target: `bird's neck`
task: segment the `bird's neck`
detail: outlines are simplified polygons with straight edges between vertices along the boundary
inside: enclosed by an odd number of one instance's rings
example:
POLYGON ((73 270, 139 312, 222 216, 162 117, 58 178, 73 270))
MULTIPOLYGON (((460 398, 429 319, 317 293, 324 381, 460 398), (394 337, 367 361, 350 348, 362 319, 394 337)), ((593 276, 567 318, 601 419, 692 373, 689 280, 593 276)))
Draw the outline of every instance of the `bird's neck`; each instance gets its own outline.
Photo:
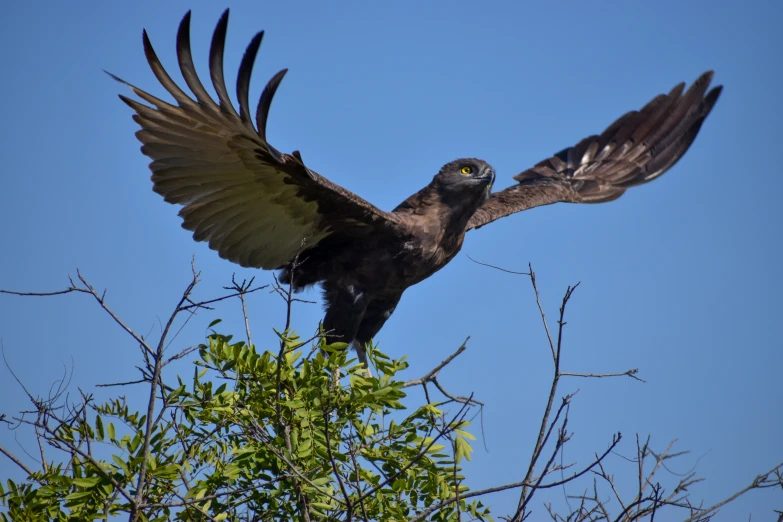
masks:
POLYGON ((393 212, 404 217, 414 235, 425 238, 437 244, 448 243, 453 243, 457 249, 461 245, 467 224, 477 207, 477 202, 464 198, 451 197, 439 191, 435 185, 432 183, 408 198, 395 208, 393 212))

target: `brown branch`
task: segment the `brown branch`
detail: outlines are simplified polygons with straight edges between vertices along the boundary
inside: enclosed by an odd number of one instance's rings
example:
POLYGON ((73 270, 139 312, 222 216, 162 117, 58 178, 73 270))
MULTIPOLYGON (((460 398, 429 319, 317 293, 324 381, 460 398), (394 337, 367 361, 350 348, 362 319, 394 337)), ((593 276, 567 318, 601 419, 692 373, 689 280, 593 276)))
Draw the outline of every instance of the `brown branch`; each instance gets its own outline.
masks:
MULTIPOLYGON (((534 292, 553 358, 554 372, 548 400, 543 415, 538 437, 535 445, 532 458, 523 482, 531 483, 535 468, 545 443, 545 435, 560 377, 560 359, 562 344, 565 311, 568 302, 574 290, 578 287, 578 283, 572 287, 568 287, 562 301, 558 323, 559 327, 558 332, 557 345, 553 341, 540 300, 540 296, 537 286, 535 273, 529 264, 531 282, 534 292)), ((519 519, 522 507, 527 504, 528 487, 523 486, 520 495, 517 513, 513 519, 519 519)))
MULTIPOLYGON (((161 508, 184 507, 191 506, 196 504, 218 499, 233 494, 240 494, 255 490, 266 485, 269 485, 279 481, 288 479, 292 475, 285 474, 268 481, 248 487, 230 490, 225 492, 208 495, 198 498, 185 499, 180 496, 181 501, 177 501, 158 503, 149 503, 142 506, 144 508, 161 508)), ((209 515, 199 510, 199 514, 209 516, 209 515)))
POLYGON ((417 385, 422 385, 433 380, 443 368, 459 355, 466 350, 468 341, 471 337, 467 337, 460 347, 455 352, 450 355, 437 366, 421 378, 410 380, 403 384, 403 388, 409 387, 417 385))
POLYGON ((99 294, 86 280, 77 268, 77 274, 78 278, 85 287, 79 287, 70 279, 70 286, 64 290, 49 292, 20 292, 16 291, 0 290, 0 293, 12 295, 42 297, 61 295, 74 292, 92 295, 100 305, 111 317, 118 325, 135 339, 150 354, 154 353, 151 347, 146 343, 142 337, 137 334, 124 323, 105 303, 105 293, 99 294))
POLYGON ((658 496, 660 492, 660 486, 655 485, 653 489, 652 495, 642 498, 636 500, 625 508, 615 520, 615 522, 620 522, 629 513, 632 508, 637 507, 637 514, 629 520, 636 520, 639 516, 645 512, 638 509, 645 503, 648 502, 653 502, 655 506, 659 500, 658 496))
POLYGON ((363 500, 369 497, 407 471, 419 461, 439 439, 451 433, 456 426, 461 425, 467 413, 468 404, 464 402, 450 422, 446 423, 444 428, 438 430, 438 434, 425 446, 423 446, 417 454, 407 464, 384 480, 360 496, 359 499, 363 500))
POLYGON ((8 450, 1 445, 0 446, 0 453, 2 453, 13 462, 23 470, 29 476, 33 476, 33 471, 28 468, 24 463, 8 450))
POLYGON ((145 378, 137 380, 122 382, 114 383, 96 384, 95 387, 108 387, 123 386, 144 383, 149 381, 149 379, 145 378))
POLYGON ((88 291, 72 286, 64 290, 48 292, 24 292, 4 290, 0 289, 0 293, 4 294, 20 296, 26 296, 43 297, 61 295, 67 294, 72 292, 76 292, 89 293, 88 291))
MULTIPOLYGON (((153 356, 154 368, 150 386, 144 440, 142 448, 143 458, 140 467, 135 502, 131 511, 130 522, 136 522, 142 514, 139 506, 143 503, 146 490, 147 469, 149 460, 152 432, 159 419, 154 418, 154 413, 156 398, 156 391, 160 380, 167 335, 180 311, 183 304, 189 297, 193 289, 198 283, 199 274, 195 268, 194 259, 191 263, 192 278, 182 295, 174 311, 169 318, 164 328, 155 352, 153 356)), ((161 416, 165 408, 165 403, 161 410, 161 416)))
MULTIPOLYGON (((780 486, 783 488, 783 478, 778 474, 783 468, 783 461, 770 470, 755 477, 751 484, 735 493, 731 496, 707 508, 699 510, 698 517, 702 518, 706 515, 715 513, 718 509, 731 502, 753 489, 780 486), (769 476, 776 473, 777 479, 773 481, 769 481, 769 476)), ((685 522, 690 522, 698 519, 691 516, 685 522)))
MULTIPOLYGON (((537 489, 545 489, 559 486, 574 480, 588 472, 605 459, 619 442, 619 437, 616 436, 607 450, 590 465, 581 471, 564 480, 542 485, 537 489)), ((460 495, 461 499, 466 499, 491 493, 498 492, 521 487, 531 487, 534 485, 529 482, 521 481, 518 482, 465 493, 460 495)), ((431 514, 453 503, 457 500, 457 495, 439 503, 425 510, 414 517, 410 518, 407 522, 418 522, 423 520, 431 514)))
MULTIPOLYGON (((212 309, 206 305, 236 297, 240 297, 244 295, 268 288, 271 285, 267 284, 255 288, 239 291, 228 295, 213 299, 199 302, 193 302, 188 300, 191 304, 181 307, 181 310, 186 311, 192 308, 199 308, 212 309)), ((230 290, 233 287, 223 287, 230 290)))
POLYGON ((624 372, 616 373, 602 373, 604 374, 586 373, 560 372, 560 376, 563 377, 570 376, 570 377, 593 378, 601 378, 618 377, 627 376, 641 382, 646 383, 646 381, 636 376, 639 371, 636 367, 628 370, 624 372))
MULTIPOLYGON (((604 468, 602 463, 599 464, 600 473, 596 473, 602 478, 607 482, 608 482, 615 496, 619 503, 621 508, 624 510, 626 509, 626 505, 616 488, 613 477, 609 476, 606 472, 604 468)), ((606 519, 609 520, 608 513, 606 514, 606 519)))
POLYGON ((120 327, 130 335, 145 349, 148 354, 153 355, 154 351, 146 342, 143 338, 136 333, 121 320, 105 303, 105 292, 100 295, 95 290, 82 275, 77 268, 77 275, 79 279, 86 288, 86 292, 92 295, 100 305, 120 327))
MULTIPOLYGON (((359 466, 356 457, 356 450, 352 442, 351 444, 348 444, 348 452, 351 458, 354 470, 354 474, 356 478, 356 483, 354 487, 359 495, 360 492, 359 479, 359 466)), ((365 505, 364 499, 360 498, 359 500, 359 504, 362 511, 364 521, 369 522, 369 520, 365 505)), ((385 472, 372 461, 369 463, 382 475, 387 479, 385 472)), ((350 423, 351 436, 350 434, 351 440, 355 435, 355 427, 350 423)))
POLYGON ((532 268, 532 264, 529 264, 529 275, 535 295, 536 302, 546 335, 553 358, 557 364, 558 358, 555 352, 555 345, 546 319, 546 315, 543 309, 540 298, 540 294, 537 286, 535 273, 532 268))
MULTIPOLYGON (((57 434, 56 429, 52 429, 45 424, 35 423, 35 426, 40 428, 48 435, 47 440, 51 442, 54 441, 67 447, 70 452, 77 454, 82 458, 90 462, 97 472, 110 482, 119 493, 130 503, 132 507, 137 507, 137 502, 119 483, 112 474, 106 471, 92 456, 62 437, 57 434)), ((64 420, 59 418, 50 411, 48 411, 48 415, 56 421, 60 426, 69 424, 64 420)))
POLYGON ((324 432, 327 452, 332 468, 345 501, 346 511, 346 522, 352 522, 353 505, 350 500, 350 497, 338 469, 331 447, 331 442, 329 432, 330 425, 329 418, 331 408, 328 407, 329 401, 326 401, 327 407, 322 412, 325 424, 324 432))
POLYGON ((163 365, 164 367, 172 362, 183 358, 200 349, 200 345, 193 345, 188 347, 173 355, 166 360, 163 365))
POLYGON ((453 477, 455 488, 455 504, 457 512, 457 521, 461 522, 461 517, 462 515, 460 501, 460 482, 458 478, 457 454, 456 439, 449 436, 450 439, 452 439, 452 449, 454 458, 453 471, 453 477))
POLYGON ((498 270, 507 273, 515 275, 525 275, 530 276, 532 271, 530 272, 513 271, 513 270, 506 269, 493 265, 475 260, 470 255, 466 254, 467 257, 473 262, 480 265, 498 270))
MULTIPOLYGON (((548 442, 550 436, 555 427, 556 426, 563 411, 566 411, 566 421, 567 423, 568 408, 571 398, 576 394, 574 393, 563 397, 561 404, 556 413, 555 417, 549 425, 549 427, 541 443, 538 447, 538 452, 533 455, 532 461, 538 461, 541 453, 548 442)), ((562 444, 561 445, 559 439, 557 443, 550 459, 550 461, 556 456, 559 451, 562 444)), ((546 466, 536 483, 540 483, 546 474, 546 466)))
POLYGON ((422 385, 428 403, 430 403, 427 387, 427 383, 433 383, 444 396, 455 402, 472 405, 484 406, 483 403, 474 399, 461 396, 454 396, 445 390, 437 380, 437 376, 441 370, 455 359, 459 355, 467 349, 467 343, 470 337, 467 337, 460 347, 456 351, 450 355, 432 370, 420 378, 406 381, 401 388, 405 388, 418 385, 422 385))
POLYGON ((607 450, 589 465, 582 470, 565 479, 550 483, 540 485, 535 489, 547 489, 563 485, 576 479, 591 471, 594 467, 603 461, 621 441, 622 437, 620 433, 618 433, 613 436, 612 442, 607 450))
MULTIPOLYGON (((277 356, 277 361, 275 381, 275 405, 277 421, 277 431, 282 434, 289 454, 294 454, 290 435, 290 428, 288 424, 283 418, 280 404, 281 400, 281 365, 286 346, 285 340, 281 338, 279 352, 277 356)), ((273 291, 282 296, 286 303, 286 320, 284 332, 286 333, 290 330, 293 304, 293 284, 296 271, 299 265, 299 256, 304 247, 306 240, 304 237, 301 241, 300 248, 290 266, 291 277, 287 290, 283 290, 277 277, 273 272, 274 282, 273 291)), ((298 480, 293 479, 293 483, 298 496, 297 502, 305 522, 310 522, 309 501, 298 480)))
MULTIPOLYGON (((294 475, 305 482, 316 490, 321 494, 329 498, 339 504, 344 504, 343 500, 329 493, 316 484, 310 479, 292 462, 286 457, 284 453, 278 450, 270 443, 262 438, 257 439, 263 445, 278 458, 286 464, 290 470, 292 475, 294 475)), ((307 515, 309 518, 309 511, 307 515)))
POLYGON ((454 396, 452 395, 444 389, 437 379, 438 378, 433 377, 431 381, 442 394, 451 400, 455 402, 476 406, 484 407, 484 403, 474 399, 468 397, 460 396, 454 396))
MULTIPOLYGON (((254 277, 250 279, 250 281, 243 280, 241 284, 236 282, 235 274, 232 274, 232 286, 228 287, 224 287, 224 289, 236 291, 235 295, 240 298, 246 333, 248 346, 252 346, 253 344, 250 329, 249 320, 246 303, 245 296, 249 291, 254 281, 254 277)), ((270 285, 265 285, 254 290, 253 291, 263 288, 266 288, 270 285)))
MULTIPOLYGON (((666 458, 668 458, 669 452, 675 443, 677 439, 671 441, 660 457, 653 452, 649 447, 649 435, 644 447, 646 452, 648 452, 655 458, 656 462, 653 468, 644 480, 644 484, 640 490, 637 498, 640 498, 643 493, 648 487, 653 487, 652 480, 660 468, 666 458)), ((675 457, 685 453, 681 452, 672 456, 675 457)))

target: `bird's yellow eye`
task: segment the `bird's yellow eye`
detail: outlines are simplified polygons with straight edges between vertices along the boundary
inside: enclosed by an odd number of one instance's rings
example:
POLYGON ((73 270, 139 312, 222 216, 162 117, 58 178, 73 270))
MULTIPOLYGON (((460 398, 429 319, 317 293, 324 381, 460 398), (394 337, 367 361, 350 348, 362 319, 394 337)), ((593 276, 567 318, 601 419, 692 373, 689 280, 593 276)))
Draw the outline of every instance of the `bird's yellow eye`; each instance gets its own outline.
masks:
POLYGON ((474 169, 470 166, 463 166, 461 169, 461 173, 464 175, 468 175, 472 174, 473 170, 474 169))

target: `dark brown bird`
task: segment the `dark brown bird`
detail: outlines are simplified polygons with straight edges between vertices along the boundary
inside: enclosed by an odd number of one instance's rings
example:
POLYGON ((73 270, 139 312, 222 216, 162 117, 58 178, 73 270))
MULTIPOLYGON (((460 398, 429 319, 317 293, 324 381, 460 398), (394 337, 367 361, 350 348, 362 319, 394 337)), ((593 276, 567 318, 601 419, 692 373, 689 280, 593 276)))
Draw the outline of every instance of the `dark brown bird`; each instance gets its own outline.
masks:
POLYGON ((177 37, 177 52, 180 70, 192 96, 176 85, 159 61, 145 31, 143 37, 145 55, 156 77, 177 103, 172 105, 128 84, 145 104, 120 96, 135 112, 142 152, 151 158, 153 189, 168 202, 181 205, 182 226, 193 232, 194 240, 205 241, 222 257, 245 267, 282 270, 281 279, 299 289, 318 283, 323 286, 326 309, 324 325, 329 341, 353 342, 361 360, 365 361, 364 346, 375 336, 393 312, 404 291, 444 267, 461 249, 466 232, 513 213, 558 202, 601 203, 619 198, 627 188, 648 182, 666 172, 685 154, 721 93, 721 85, 707 91, 714 73, 704 72, 686 91, 684 82, 656 97, 641 109, 624 114, 601 134, 590 136, 515 176, 516 185, 491 194, 495 173, 490 165, 479 159, 461 159, 445 164, 428 185, 387 213, 306 167, 299 152, 281 153, 266 140, 266 125, 272 98, 287 70, 279 71, 263 89, 253 123, 248 98, 250 75, 264 32, 253 37, 240 64, 237 80, 238 113, 230 101, 223 74, 223 57, 229 10, 225 11, 216 26, 209 55, 210 78, 218 99, 217 103, 207 92, 195 71, 190 48, 190 11, 182 18, 177 37))

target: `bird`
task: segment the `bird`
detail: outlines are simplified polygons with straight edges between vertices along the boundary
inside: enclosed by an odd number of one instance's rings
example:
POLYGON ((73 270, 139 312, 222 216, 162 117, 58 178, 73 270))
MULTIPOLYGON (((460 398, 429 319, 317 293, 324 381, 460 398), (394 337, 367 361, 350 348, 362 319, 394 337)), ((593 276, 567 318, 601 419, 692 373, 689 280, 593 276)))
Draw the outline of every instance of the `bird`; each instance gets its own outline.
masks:
POLYGON ((554 203, 603 203, 618 199, 628 188, 647 183, 665 173, 686 153, 721 94, 722 86, 710 87, 714 72, 704 72, 686 90, 684 82, 657 96, 639 110, 627 112, 599 134, 585 138, 514 176, 513 186, 493 192, 496 173, 488 162, 475 158, 464 158, 446 163, 426 186, 386 212, 306 166, 299 151, 279 152, 267 139, 267 123, 272 99, 288 69, 281 70, 266 83, 253 116, 248 96, 251 73, 265 32, 258 32, 251 40, 241 60, 236 81, 237 109, 231 102, 225 80, 223 62, 229 12, 225 10, 216 25, 209 51, 209 75, 217 100, 208 93, 195 69, 190 46, 190 10, 182 18, 176 37, 177 61, 190 95, 173 80, 156 55, 146 31, 142 32, 145 57, 158 81, 175 101, 169 103, 113 75, 139 98, 120 97, 133 111, 142 153, 151 159, 152 187, 166 202, 181 206, 182 227, 192 232, 195 241, 205 242, 223 258, 244 267, 279 271, 279 280, 297 291, 317 284, 322 286, 325 310, 322 326, 328 344, 344 342, 356 350, 359 361, 367 367, 366 349, 395 310, 405 290, 431 276, 458 255, 467 233, 511 214, 554 203))

